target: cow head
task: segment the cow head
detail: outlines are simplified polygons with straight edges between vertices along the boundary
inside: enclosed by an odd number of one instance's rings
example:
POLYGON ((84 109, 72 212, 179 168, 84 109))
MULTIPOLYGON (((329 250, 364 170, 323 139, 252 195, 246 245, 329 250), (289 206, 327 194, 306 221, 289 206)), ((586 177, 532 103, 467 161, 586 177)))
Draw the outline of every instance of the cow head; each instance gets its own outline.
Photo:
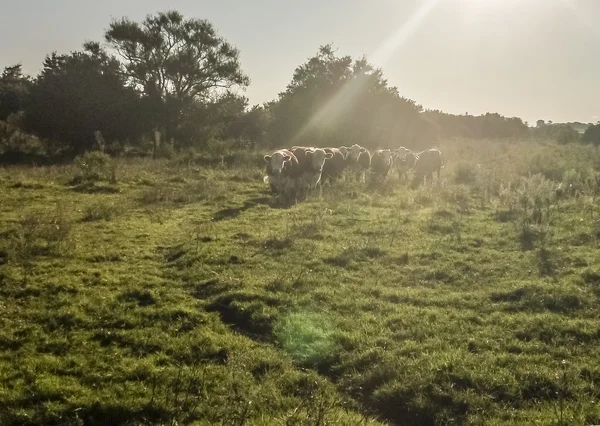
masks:
POLYGON ((311 151, 306 151, 306 155, 311 163, 314 170, 321 171, 323 167, 325 160, 333 157, 333 154, 329 152, 329 153, 322 149, 318 148, 311 151))
POLYGON ((291 159, 291 156, 286 154, 282 152, 277 151, 271 155, 265 155, 264 158, 265 162, 270 166, 271 173, 276 174, 280 174, 286 165, 291 159))
POLYGON ((366 149, 357 144, 355 144, 350 147, 349 151, 348 156, 351 160, 357 161, 361 153, 366 152, 366 149))
POLYGON ((405 147, 400 147, 395 150, 394 151, 394 157, 399 160, 400 160, 404 159, 409 152, 411 152, 411 150, 405 147))

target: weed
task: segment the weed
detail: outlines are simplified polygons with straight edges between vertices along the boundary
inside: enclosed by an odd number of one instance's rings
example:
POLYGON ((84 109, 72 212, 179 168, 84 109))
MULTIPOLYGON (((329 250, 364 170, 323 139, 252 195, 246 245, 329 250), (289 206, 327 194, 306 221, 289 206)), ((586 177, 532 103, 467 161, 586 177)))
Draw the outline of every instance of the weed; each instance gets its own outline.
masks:
POLYGON ((121 208, 115 203, 103 201, 101 202, 94 202, 86 206, 83 210, 83 215, 82 220, 87 222, 103 220, 108 221, 112 220, 119 215, 121 208))
POLYGON ((104 180, 111 180, 112 177, 116 181, 115 171, 111 157, 103 152, 99 151, 89 151, 84 154, 76 157, 74 162, 77 172, 72 181, 75 184, 85 182, 92 182, 104 180))

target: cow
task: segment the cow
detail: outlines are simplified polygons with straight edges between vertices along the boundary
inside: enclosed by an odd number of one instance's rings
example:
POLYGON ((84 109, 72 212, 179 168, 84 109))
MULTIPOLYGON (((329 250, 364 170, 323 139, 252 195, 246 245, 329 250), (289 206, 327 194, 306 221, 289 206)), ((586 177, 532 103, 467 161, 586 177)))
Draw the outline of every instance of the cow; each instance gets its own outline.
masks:
POLYGON ((333 157, 333 153, 328 153, 324 150, 320 148, 302 147, 293 147, 292 151, 296 156, 298 160, 298 180, 299 190, 305 192, 315 188, 320 182, 325 161, 333 157))
POLYGON ((345 159, 347 158, 350 151, 350 148, 343 146, 341 146, 338 148, 340 152, 344 157, 345 159))
POLYGON ((371 162, 371 155, 369 151, 365 148, 357 144, 353 144, 350 148, 345 147, 341 147, 340 150, 344 149, 348 151, 347 157, 347 164, 350 170, 352 170, 355 174, 359 176, 359 180, 363 180, 364 174, 370 168, 371 162))
POLYGON ((341 149, 337 148, 324 148, 325 152, 332 154, 332 158, 326 159, 323 167, 321 181, 323 183, 329 182, 333 182, 341 177, 342 173, 346 166, 346 154, 343 153, 341 149))
POLYGON ((289 200, 294 194, 299 172, 299 163, 297 158, 291 150, 284 149, 280 149, 269 155, 264 156, 266 167, 267 176, 265 176, 265 182, 270 184, 273 197, 283 196, 284 199, 289 200))
POLYGON ((409 170, 413 168, 416 162, 416 155, 409 149, 404 147, 400 147, 394 151, 394 167, 397 171, 399 180, 401 181, 406 177, 409 170))
POLYGON ((444 162, 442 154, 438 149, 432 148, 413 155, 416 157, 414 166, 415 174, 410 187, 415 188, 421 184, 425 177, 429 183, 429 181, 433 181, 433 173, 436 171, 438 183, 440 180, 440 174, 441 170, 444 166, 444 162))
POLYGON ((393 157, 391 149, 380 149, 373 152, 371 159, 370 169, 373 177, 377 180, 382 180, 386 178, 393 164, 393 157))

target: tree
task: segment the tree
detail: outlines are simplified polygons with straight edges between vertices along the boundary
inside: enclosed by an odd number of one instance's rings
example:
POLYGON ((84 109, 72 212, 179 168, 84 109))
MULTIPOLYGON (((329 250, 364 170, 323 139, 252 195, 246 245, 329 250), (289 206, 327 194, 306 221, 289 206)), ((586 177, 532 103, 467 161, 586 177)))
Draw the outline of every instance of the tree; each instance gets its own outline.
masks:
POLYGON ((0 76, 0 120, 6 120, 10 115, 21 111, 25 102, 31 84, 31 80, 22 74, 22 67, 20 63, 15 65, 6 67, 0 76))
POLYGON ((370 65, 364 57, 354 61, 350 56, 337 56, 331 45, 320 46, 316 55, 303 64, 296 68, 292 80, 283 92, 279 94, 278 100, 269 105, 271 123, 268 133, 268 138, 272 146, 278 146, 308 143, 318 145, 359 143, 369 147, 416 143, 416 137, 422 124, 419 114, 421 107, 413 102, 400 96, 396 87, 389 86, 384 78, 381 70, 370 65))
POLYGON ((26 109, 25 121, 27 128, 38 136, 50 139, 58 143, 60 147, 72 153, 80 153, 94 148, 96 131, 100 131, 105 140, 112 141, 136 140, 140 135, 146 119, 143 105, 134 89, 125 86, 125 82, 118 72, 119 64, 95 43, 87 43, 85 51, 61 55, 53 53, 45 58, 43 69, 34 82, 26 109))
POLYGON ((580 134, 571 125, 565 124, 555 125, 557 128, 555 132, 555 140, 561 144, 565 144, 573 142, 577 142, 580 138, 580 134))
POLYGON ((591 143, 595 145, 600 145, 600 121, 598 124, 589 126, 584 133, 581 138, 581 141, 587 143, 591 143))
POLYGON ((540 119, 536 121, 536 127, 541 128, 539 127, 543 127, 546 124, 544 120, 540 119))
POLYGON ((231 92, 227 92, 209 102, 194 102, 189 105, 179 124, 178 133, 179 137, 178 146, 183 147, 192 145, 203 145, 212 140, 219 140, 234 138, 240 139, 241 135, 236 130, 237 122, 244 114, 248 103, 248 99, 231 92))
POLYGON ((124 18, 112 22, 105 36, 105 40, 117 53, 121 62, 121 71, 128 81, 145 94, 155 107, 154 116, 155 125, 162 128, 166 138, 174 137, 187 111, 192 110, 194 102, 207 103, 222 89, 230 89, 236 86, 245 87, 250 83, 249 79, 241 70, 238 50, 219 36, 211 23, 207 20, 191 19, 186 20, 178 11, 170 11, 152 16, 148 16, 141 24, 124 18))

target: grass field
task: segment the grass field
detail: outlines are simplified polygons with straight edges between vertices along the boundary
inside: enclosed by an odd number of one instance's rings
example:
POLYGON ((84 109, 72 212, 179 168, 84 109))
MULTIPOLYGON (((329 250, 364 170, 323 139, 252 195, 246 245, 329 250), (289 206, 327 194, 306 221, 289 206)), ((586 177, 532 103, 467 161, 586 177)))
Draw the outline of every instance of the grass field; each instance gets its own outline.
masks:
POLYGON ((268 187, 263 181, 262 152, 233 152, 224 156, 190 155, 171 160, 119 160, 91 172, 89 163, 37 168, 15 167, 0 169, 0 425, 153 424, 387 424, 410 425, 457 424, 600 424, 600 249, 600 190, 595 172, 600 171, 600 151, 593 147, 533 142, 451 141, 439 144, 447 162, 440 184, 411 190, 394 175, 378 188, 350 180, 326 188, 291 208, 270 208, 268 187))

